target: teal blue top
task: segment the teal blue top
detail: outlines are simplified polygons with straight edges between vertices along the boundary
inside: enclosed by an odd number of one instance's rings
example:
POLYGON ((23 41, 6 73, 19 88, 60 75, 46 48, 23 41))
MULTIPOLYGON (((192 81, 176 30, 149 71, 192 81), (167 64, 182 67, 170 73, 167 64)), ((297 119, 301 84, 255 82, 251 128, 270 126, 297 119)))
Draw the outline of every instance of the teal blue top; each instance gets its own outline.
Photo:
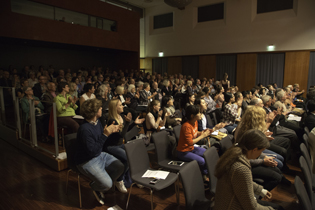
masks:
MULTIPOLYGON (((24 123, 25 122, 27 122, 29 117, 29 102, 27 97, 24 97, 22 98, 21 99, 22 115, 24 123)), ((36 107, 34 108, 39 108, 42 114, 43 112, 44 114, 44 107, 42 103, 40 101, 38 97, 34 96, 33 96, 35 101, 36 100, 39 101, 39 104, 34 106, 36 107)))

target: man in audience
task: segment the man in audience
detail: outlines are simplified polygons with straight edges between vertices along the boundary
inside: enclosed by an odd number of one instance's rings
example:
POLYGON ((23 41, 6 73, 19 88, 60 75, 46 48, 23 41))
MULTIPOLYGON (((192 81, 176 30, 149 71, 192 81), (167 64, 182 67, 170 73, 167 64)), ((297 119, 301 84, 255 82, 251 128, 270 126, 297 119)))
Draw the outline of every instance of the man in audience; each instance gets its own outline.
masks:
POLYGON ((258 106, 263 107, 264 105, 263 106, 263 101, 259 98, 255 98, 254 100, 253 98, 249 104, 250 105, 258 106))
MULTIPOLYGON (((273 134, 272 136, 283 137, 290 139, 290 142, 292 143, 288 144, 284 139, 283 142, 278 144, 277 145, 281 146, 289 150, 290 144, 295 145, 299 142, 298 138, 295 132, 293 132, 295 131, 280 125, 280 119, 284 118, 285 117, 281 114, 281 110, 279 107, 279 110, 275 111, 277 114, 275 118, 271 124, 269 128, 270 131, 274 133, 273 134)), ((272 100, 270 96, 266 95, 262 97, 262 99, 264 106, 263 108, 265 109, 267 115, 268 114, 272 112, 273 112, 270 107, 272 102, 272 100)))
POLYGON ((152 87, 151 91, 150 89, 151 94, 154 94, 155 92, 158 93, 154 96, 154 100, 159 100, 161 103, 162 98, 162 94, 160 89, 158 88, 158 84, 157 82, 153 82, 152 87))
POLYGON ((103 84, 104 76, 102 74, 98 74, 97 81, 99 84, 99 85, 103 84))
POLYGON ((50 81, 47 85, 48 90, 43 94, 42 99, 43 104, 45 109, 45 113, 50 114, 51 111, 53 106, 54 99, 56 96, 56 92, 55 94, 56 88, 56 87, 55 83, 51 82, 50 81))
POLYGON ((157 92, 154 92, 152 95, 150 91, 150 87, 149 83, 144 83, 143 85, 143 89, 144 90, 140 91, 140 104, 143 105, 148 105, 153 99, 157 94, 157 92))
POLYGON ((47 84, 47 80, 46 76, 40 76, 39 79, 39 83, 36 83, 33 88, 34 95, 40 99, 45 92, 47 91, 47 87, 46 82, 47 84))

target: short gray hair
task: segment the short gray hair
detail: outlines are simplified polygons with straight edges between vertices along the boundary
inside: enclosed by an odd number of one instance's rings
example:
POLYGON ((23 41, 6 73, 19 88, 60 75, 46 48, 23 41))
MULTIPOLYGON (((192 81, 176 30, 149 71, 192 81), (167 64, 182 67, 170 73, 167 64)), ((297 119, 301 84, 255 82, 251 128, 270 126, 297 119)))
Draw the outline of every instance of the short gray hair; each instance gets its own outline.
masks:
POLYGON ((285 94, 286 93, 282 90, 278 92, 276 96, 277 98, 277 100, 281 100, 282 96, 283 98, 285 94))
POLYGON ((132 89, 135 88, 135 85, 131 84, 128 86, 128 92, 131 92, 132 89))
POLYGON ((265 104, 269 101, 271 97, 269 95, 265 95, 261 97, 261 99, 263 102, 263 104, 265 104))

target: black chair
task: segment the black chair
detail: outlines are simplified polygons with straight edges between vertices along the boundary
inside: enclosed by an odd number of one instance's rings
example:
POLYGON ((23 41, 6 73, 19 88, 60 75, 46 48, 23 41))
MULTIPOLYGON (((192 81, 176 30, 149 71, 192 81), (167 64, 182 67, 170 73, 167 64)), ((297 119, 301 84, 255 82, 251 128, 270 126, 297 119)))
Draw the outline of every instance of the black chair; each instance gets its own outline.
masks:
POLYGON ((159 131, 161 132, 154 133, 151 137, 155 145, 155 149, 157 157, 157 161, 158 165, 167 170, 177 172, 187 164, 185 163, 181 166, 171 165, 167 164, 171 161, 172 161, 172 146, 175 146, 171 144, 168 136, 166 131, 159 131))
POLYGON ((221 145, 221 150, 222 154, 231 147, 233 146, 231 136, 229 135, 227 136, 220 141, 221 145))
POLYGON ((182 182, 184 190, 186 205, 186 209, 189 210, 197 210, 210 209, 211 201, 209 200, 205 197, 204 184, 202 176, 197 161, 194 160, 194 161, 187 163, 186 167, 182 168, 179 172, 182 182))
POLYGON ((219 159, 219 156, 216 148, 215 147, 211 147, 205 151, 203 155, 206 163, 209 175, 210 183, 209 189, 211 194, 214 195, 216 190, 217 179, 214 174, 215 172, 215 168, 217 163, 219 159))
POLYGON ((309 172, 311 176, 312 182, 312 188, 315 192, 315 174, 312 173, 312 169, 313 165, 308 151, 305 145, 303 143, 301 144, 300 145, 300 149, 302 154, 305 159, 308 166, 309 172))
POLYGON ((314 209, 312 207, 311 201, 310 201, 307 193, 303 183, 299 176, 297 176, 296 175, 294 184, 296 192, 299 202, 301 205, 303 210, 310 210, 314 209))
POLYGON ((176 196, 178 199, 178 189, 176 185, 176 182, 178 178, 178 175, 170 172, 166 179, 160 181, 154 185, 150 184, 151 178, 142 178, 143 174, 150 168, 149 156, 145 147, 142 140, 135 140, 125 144, 125 148, 129 164, 130 169, 131 177, 134 182, 131 186, 129 192, 128 198, 126 206, 126 210, 128 207, 129 201, 133 185, 137 183, 146 187, 150 189, 151 203, 151 209, 153 210, 153 191, 157 191, 165 188, 169 186, 174 183, 175 187, 176 196))
POLYGON ((208 126, 214 127, 214 124, 209 114, 205 114, 207 120, 208 126))
POLYGON ((310 200, 312 205, 312 209, 315 209, 315 195, 312 188, 312 179, 311 174, 307 165, 307 163, 304 157, 302 155, 299 160, 303 175, 304 175, 305 179, 305 186, 308 196, 309 200, 310 200))
POLYGON ((303 142, 305 145, 308 151, 309 151, 309 135, 308 134, 304 134, 303 137, 303 142))
POLYGON ((310 132, 308 128, 308 127, 305 126, 304 129, 306 135, 307 133, 308 137, 310 132))
POLYGON ((174 127, 173 126, 174 135, 175 133, 176 142, 178 143, 180 135, 180 132, 182 125, 178 125, 174 127))
MULTIPOLYGON (((155 149, 155 147, 154 143, 151 143, 146 147, 147 151, 150 151, 155 149)), ((142 124, 143 125, 144 133, 145 135, 147 132, 146 123, 145 119, 142 124)))
POLYGON ((76 146, 77 137, 77 133, 73 133, 73 134, 66 135, 64 138, 65 146, 67 157, 67 162, 69 169, 67 172, 66 189, 66 195, 68 192, 68 187, 69 173, 72 172, 78 175, 78 184, 79 198, 80 208, 82 208, 81 192, 80 185, 80 175, 82 175, 78 170, 76 166, 74 158, 76 152, 77 144, 76 146))
POLYGON ((138 135, 141 129, 137 126, 134 126, 132 129, 127 132, 126 131, 125 137, 125 141, 126 143, 131 140, 136 136, 138 135))

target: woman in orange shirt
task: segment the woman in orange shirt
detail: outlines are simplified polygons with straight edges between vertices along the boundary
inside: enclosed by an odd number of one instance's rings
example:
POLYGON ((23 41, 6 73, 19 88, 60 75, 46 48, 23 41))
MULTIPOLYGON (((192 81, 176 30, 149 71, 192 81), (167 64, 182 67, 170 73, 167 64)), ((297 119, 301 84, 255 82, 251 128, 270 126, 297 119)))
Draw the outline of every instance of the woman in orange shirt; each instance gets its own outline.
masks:
POLYGON ((180 133, 180 137, 178 142, 177 151, 177 155, 180 160, 188 162, 195 160, 198 162, 201 172, 205 175, 209 174, 208 173, 203 156, 203 153, 207 150, 201 147, 195 147, 194 145, 202 139, 210 135, 211 131, 209 128, 201 132, 198 131, 198 125, 197 120, 201 120, 201 115, 199 106, 195 105, 191 105, 186 108, 186 115, 187 121, 182 125, 180 133))

